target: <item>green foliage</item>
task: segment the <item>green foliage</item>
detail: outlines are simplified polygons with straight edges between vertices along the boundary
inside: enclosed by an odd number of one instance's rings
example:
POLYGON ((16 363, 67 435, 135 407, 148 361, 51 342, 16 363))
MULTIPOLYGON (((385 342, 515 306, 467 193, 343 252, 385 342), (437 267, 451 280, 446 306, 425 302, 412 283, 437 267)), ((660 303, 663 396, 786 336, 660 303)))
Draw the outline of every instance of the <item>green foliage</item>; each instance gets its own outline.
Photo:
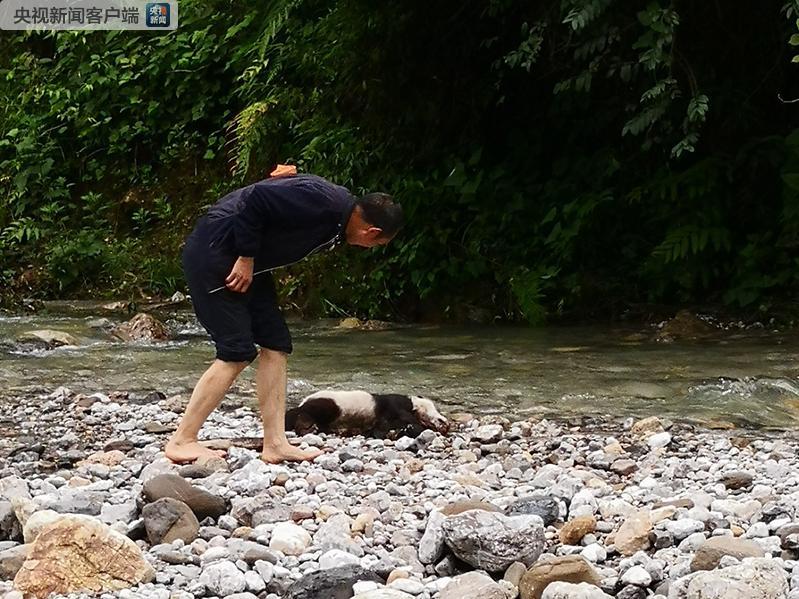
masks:
POLYGON ((400 198, 410 221, 398 240, 385 249, 317 257, 284 273, 282 294, 288 304, 309 313, 462 318, 481 307, 498 317, 539 323, 550 317, 607 313, 620 303, 721 301, 744 308, 796 293, 799 283, 799 121, 795 107, 775 105, 776 92, 799 95, 789 49, 799 42, 797 3, 679 3, 669 0, 551 0, 541 3, 495 0, 486 3, 287 0, 230 2, 187 0, 181 3, 181 29, 171 33, 77 32, 6 34, 0 56, 0 261, 16 275, 33 266, 43 273, 40 293, 169 293, 181 284, 178 247, 199 214, 226 191, 260 178, 275 161, 289 162, 360 191, 386 189, 400 198))

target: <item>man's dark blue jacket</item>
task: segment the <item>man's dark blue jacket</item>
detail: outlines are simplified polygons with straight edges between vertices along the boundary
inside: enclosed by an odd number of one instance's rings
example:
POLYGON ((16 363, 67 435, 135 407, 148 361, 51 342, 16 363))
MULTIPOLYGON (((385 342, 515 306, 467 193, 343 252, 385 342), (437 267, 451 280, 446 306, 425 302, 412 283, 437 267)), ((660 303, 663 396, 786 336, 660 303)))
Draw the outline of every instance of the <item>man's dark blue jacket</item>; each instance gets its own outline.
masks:
POLYGON ((263 180, 229 193, 211 207, 206 218, 207 232, 211 246, 230 256, 255 257, 255 270, 269 269, 294 263, 314 252, 332 248, 343 240, 346 226, 354 206, 354 199, 347 189, 314 175, 296 175, 263 180))

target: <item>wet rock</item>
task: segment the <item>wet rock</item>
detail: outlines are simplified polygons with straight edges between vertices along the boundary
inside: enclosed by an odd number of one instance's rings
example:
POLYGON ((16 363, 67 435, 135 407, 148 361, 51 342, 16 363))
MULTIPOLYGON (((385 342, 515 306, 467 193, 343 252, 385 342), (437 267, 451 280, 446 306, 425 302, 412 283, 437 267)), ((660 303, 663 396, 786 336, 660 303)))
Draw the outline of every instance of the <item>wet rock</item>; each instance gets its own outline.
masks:
POLYGON ((530 496, 517 499, 506 508, 505 513, 510 516, 527 514, 539 516, 543 521, 545 526, 548 526, 560 519, 560 506, 558 500, 552 497, 546 496, 530 496))
POLYGON ((24 343, 41 344, 44 349, 51 349, 62 346, 73 346, 78 345, 77 339, 71 335, 62 331, 43 329, 24 332, 17 337, 17 342, 24 343))
POLYGON ((728 536, 711 537, 699 547, 690 565, 691 571, 710 570, 717 568, 722 557, 731 556, 739 560, 749 557, 763 557, 765 553, 761 546, 754 541, 728 536))
POLYGON ((188 479, 197 479, 206 478, 212 474, 215 471, 206 466, 199 465, 195 463, 193 463, 181 467, 178 471, 178 474, 182 477, 188 479))
POLYGON ((177 539, 181 539, 185 543, 189 543, 195 539, 199 530, 199 523, 196 516, 188 505, 181 501, 169 497, 165 497, 144 506, 142 513, 148 538, 152 545, 163 543, 171 543, 177 539))
POLYGON ((14 579, 15 587, 27 595, 43 598, 50 593, 64 594, 89 589, 95 592, 120 590, 142 582, 149 582, 156 574, 134 542, 94 519, 66 516, 44 527, 36 538, 26 560, 14 579))
POLYGON ((681 340, 693 340, 705 338, 713 334, 714 328, 709 324, 688 310, 680 310, 674 317, 666 322, 660 329, 656 336, 656 340, 662 342, 671 342, 681 340))
POLYGON ((163 498, 171 498, 181 501, 190 507, 199 521, 207 517, 216 518, 225 513, 226 509, 225 500, 189 483, 179 475, 173 474, 160 474, 146 481, 142 492, 146 502, 154 502, 163 498))
POLYGON ((439 599, 506 599, 506 595, 502 587, 493 580, 492 578, 481 572, 470 572, 454 577, 440 593, 439 599))
POLYGON ((143 313, 138 313, 131 320, 118 326, 112 331, 112 335, 124 341, 162 341, 167 340, 171 337, 168 328, 161 322, 149 314, 143 313))
POLYGON ((552 558, 536 563, 522 576, 519 586, 521 599, 540 599, 547 586, 556 581, 571 583, 586 583, 590 585, 599 585, 601 580, 594 567, 580 556, 565 556, 552 558))
POLYGON ((371 581, 383 584, 383 579, 376 574, 359 566, 351 565, 312 572, 304 576, 289 587, 282 599, 350 599, 353 595, 352 587, 357 581, 371 581))
POLYGON ((456 556, 475 567, 491 572, 502 572, 516 560, 529 565, 539 558, 544 546, 544 528, 541 519, 536 516, 508 516, 498 513, 479 510, 471 510, 455 516, 448 517, 444 522, 445 541, 456 556))
POLYGON ((595 531, 596 527, 596 518, 590 514, 585 516, 579 516, 565 523, 559 531, 558 535, 561 542, 565 545, 578 545, 585 535, 595 531))
POLYGON ((724 598, 757 599, 781 599, 786 597, 789 588, 787 573, 775 560, 761 558, 748 560, 744 563, 738 565, 706 572, 700 572, 694 575, 687 587, 686 599, 711 599, 724 598))

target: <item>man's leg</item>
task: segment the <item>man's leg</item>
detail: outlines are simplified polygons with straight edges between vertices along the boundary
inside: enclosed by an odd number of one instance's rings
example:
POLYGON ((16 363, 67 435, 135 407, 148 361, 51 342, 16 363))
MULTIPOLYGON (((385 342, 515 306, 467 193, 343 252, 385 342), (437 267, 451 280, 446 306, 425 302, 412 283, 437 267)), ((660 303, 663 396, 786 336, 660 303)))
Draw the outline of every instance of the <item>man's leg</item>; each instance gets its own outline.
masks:
POLYGON ((258 396, 264 431, 264 441, 262 459, 269 463, 279 463, 285 461, 297 461, 312 460, 323 452, 317 450, 303 451, 288 442, 285 432, 285 400, 287 380, 287 354, 283 352, 261 348, 256 378, 258 396))
POLYGON ((203 424, 213 410, 219 405, 225 394, 236 378, 248 364, 247 362, 228 362, 216 359, 201 377, 194 389, 190 400, 183 417, 176 431, 167 443, 165 450, 166 456, 176 462, 191 462, 202 456, 222 456, 223 452, 212 450, 203 446, 198 443, 198 433, 203 424))

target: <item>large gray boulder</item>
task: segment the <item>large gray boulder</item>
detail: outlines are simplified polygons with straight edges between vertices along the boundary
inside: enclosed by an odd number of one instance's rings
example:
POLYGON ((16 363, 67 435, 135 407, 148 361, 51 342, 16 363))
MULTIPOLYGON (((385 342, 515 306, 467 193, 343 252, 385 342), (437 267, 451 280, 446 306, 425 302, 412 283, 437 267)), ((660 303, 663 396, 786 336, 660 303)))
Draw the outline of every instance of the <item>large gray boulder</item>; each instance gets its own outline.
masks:
POLYGON ((728 598, 745 599, 785 599, 789 589, 787 572, 775 561, 765 558, 747 558, 741 564, 725 568, 691 574, 677 581, 669 589, 669 599, 724 599, 728 598))
POLYGON ((528 566, 535 562, 543 551, 544 543, 544 526, 541 518, 533 515, 507 516, 501 513, 478 510, 470 510, 458 515, 446 518, 443 524, 445 541, 456 556, 476 568, 483 569, 489 572, 502 572, 514 562, 519 561, 528 566))

